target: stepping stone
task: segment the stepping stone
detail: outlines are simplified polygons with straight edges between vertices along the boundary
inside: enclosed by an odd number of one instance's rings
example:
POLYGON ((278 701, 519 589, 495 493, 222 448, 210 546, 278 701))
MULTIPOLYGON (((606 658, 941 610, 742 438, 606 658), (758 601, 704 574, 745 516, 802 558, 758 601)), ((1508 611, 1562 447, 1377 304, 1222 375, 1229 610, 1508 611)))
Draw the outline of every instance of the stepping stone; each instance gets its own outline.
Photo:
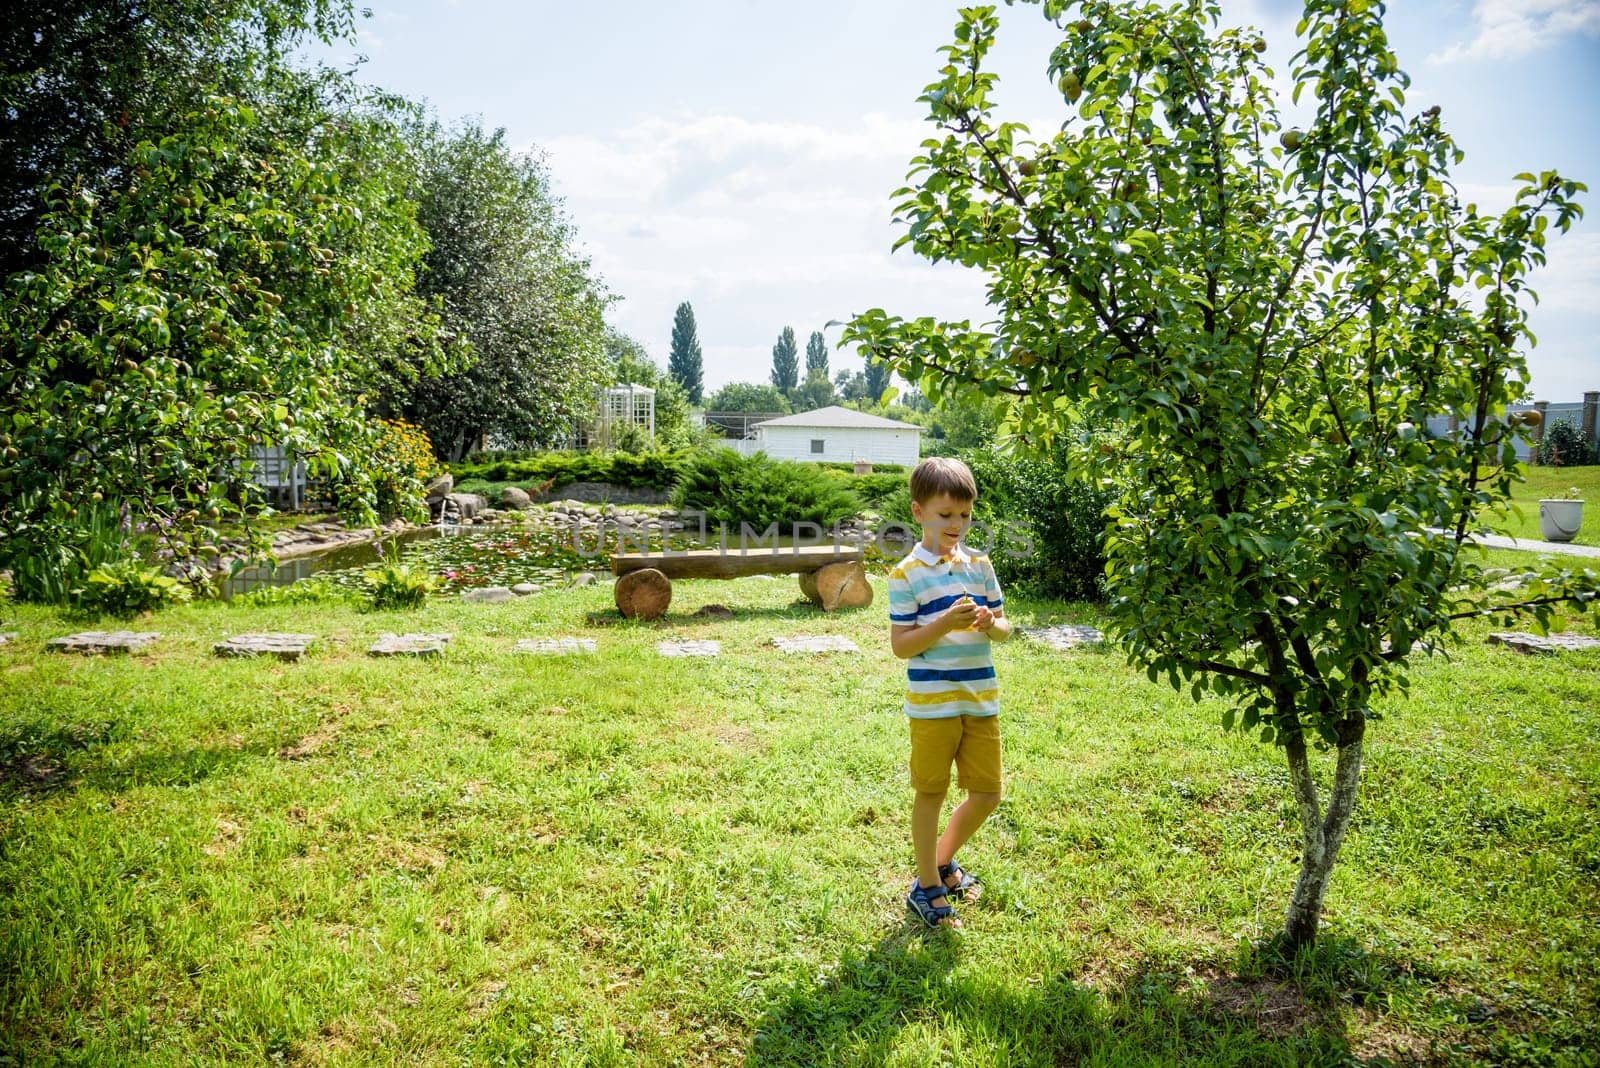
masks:
POLYGON ((596 652, 597 644, 594 639, 565 637, 555 638, 521 639, 516 644, 516 652, 542 655, 572 655, 591 654, 596 652))
POLYGON ((438 634, 410 633, 401 636, 385 632, 380 634, 378 641, 368 649, 368 654, 374 656, 394 656, 403 655, 432 657, 441 655, 452 635, 438 634))
POLYGON ((132 632, 123 630, 114 632, 90 631, 48 640, 47 648, 62 652, 72 652, 92 655, 113 654, 123 654, 140 651, 161 637, 157 632, 132 632))
POLYGON ((0 633, 0 646, 3 646, 14 640, 19 636, 17 632, 0 633))
POLYGON ((1487 641, 1491 644, 1500 644, 1523 654, 1553 655, 1560 651, 1600 648, 1600 639, 1567 633, 1555 633, 1541 636, 1523 632, 1496 632, 1489 635, 1487 641))
POLYGON ((1103 633, 1093 627, 1071 624, 1057 624, 1046 627, 1030 628, 1022 628, 1022 632, 1026 637, 1043 642, 1058 650, 1066 650, 1081 646, 1096 644, 1104 641, 1103 633))
POLYGON ((468 603, 500 603, 512 600, 517 596, 510 588, 502 586, 465 590, 461 595, 461 601, 468 603))
POLYGON ((860 651, 856 643, 848 638, 837 635, 803 636, 775 637, 771 640, 773 645, 785 653, 813 653, 842 652, 855 653, 860 651))
POLYGON ((221 657, 239 657, 272 656, 285 661, 298 661, 303 657, 309 646, 315 639, 315 635, 287 633, 253 633, 234 636, 214 645, 214 655, 221 657))
POLYGON ((523 582, 525 583, 519 583, 511 587, 511 592, 519 597, 526 596, 540 591, 541 587, 535 584, 523 582))
POLYGON ((713 640, 670 640, 658 643, 658 654, 668 657, 717 657, 720 652, 720 642, 713 640))

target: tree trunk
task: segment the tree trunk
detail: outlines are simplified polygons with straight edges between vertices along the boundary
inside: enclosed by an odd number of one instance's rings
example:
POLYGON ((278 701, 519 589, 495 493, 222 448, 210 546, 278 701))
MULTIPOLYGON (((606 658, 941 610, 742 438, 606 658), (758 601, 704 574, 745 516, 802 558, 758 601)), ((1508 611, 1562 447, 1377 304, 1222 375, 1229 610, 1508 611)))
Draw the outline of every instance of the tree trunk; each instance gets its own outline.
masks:
POLYGON ((1300 870, 1286 915, 1283 936, 1290 951, 1314 944, 1317 936, 1326 888, 1355 807, 1363 759, 1364 712, 1357 710, 1341 724, 1334 783, 1326 815, 1322 812, 1309 762, 1304 736, 1296 730, 1285 746, 1291 779, 1301 819, 1302 841, 1300 870))

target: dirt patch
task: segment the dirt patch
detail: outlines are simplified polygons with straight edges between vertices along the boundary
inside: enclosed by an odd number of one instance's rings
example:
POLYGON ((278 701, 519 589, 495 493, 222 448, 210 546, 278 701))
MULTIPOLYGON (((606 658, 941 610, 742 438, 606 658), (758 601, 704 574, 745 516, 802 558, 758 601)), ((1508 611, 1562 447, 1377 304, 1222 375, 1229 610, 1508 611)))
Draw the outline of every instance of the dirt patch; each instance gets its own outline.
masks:
POLYGON ((315 754, 338 735, 338 730, 330 725, 321 725, 317 729, 306 735, 291 745, 281 748, 278 754, 281 759, 290 760, 303 760, 315 754))
POLYGON ((202 851, 211 857, 220 857, 229 853, 238 846, 243 837, 243 831, 240 825, 220 817, 216 821, 216 831, 212 840, 202 847, 202 851))
POLYGON ((1338 1026, 1337 1014, 1328 1007, 1311 1003, 1292 984, 1270 979, 1241 979, 1213 970, 1203 972, 1202 998, 1212 1007, 1225 1014, 1249 1021, 1267 1035, 1285 1036, 1338 1026))

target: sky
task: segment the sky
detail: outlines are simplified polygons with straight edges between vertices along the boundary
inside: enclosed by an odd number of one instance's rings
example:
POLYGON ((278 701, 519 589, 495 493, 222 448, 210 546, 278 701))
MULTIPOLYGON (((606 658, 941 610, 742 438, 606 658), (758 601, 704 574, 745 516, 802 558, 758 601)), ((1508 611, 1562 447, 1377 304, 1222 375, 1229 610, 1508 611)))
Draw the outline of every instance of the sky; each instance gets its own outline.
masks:
MULTIPOLYGON (((988 321, 981 275, 955 265, 929 265, 905 248, 892 254, 891 200, 922 140, 935 132, 915 98, 934 78, 959 5, 931 0, 816 0, 798 5, 759 0, 705 0, 673 5, 625 0, 610 4, 500 0, 370 0, 355 43, 311 54, 341 67, 361 57, 360 79, 426 103, 445 124, 468 117, 506 131, 509 144, 542 157, 585 254, 614 298, 607 320, 639 341, 665 367, 674 310, 687 299, 695 310, 708 392, 730 381, 767 382, 778 332, 792 325, 802 348, 813 329, 837 345, 840 321, 874 306, 898 315, 988 321)), ((1530 320, 1539 344, 1528 352, 1534 398, 1566 403, 1600 387, 1600 83, 1600 0, 1393 0, 1384 21, 1401 67, 1412 76, 1407 110, 1436 104, 1467 159, 1453 171, 1459 189, 1486 211, 1511 204, 1517 172, 1553 169, 1589 184, 1590 219, 1551 241, 1548 264, 1532 277, 1541 299, 1530 320)), ((1003 6, 993 67, 1000 75, 997 118, 1027 123, 1040 136, 1059 128, 1065 105, 1044 74, 1055 31, 1034 5, 1003 6)), ((1285 107, 1299 6, 1291 0, 1222 0, 1223 24, 1262 29, 1285 107)), ((853 352, 834 352, 830 369, 860 369, 853 352)))

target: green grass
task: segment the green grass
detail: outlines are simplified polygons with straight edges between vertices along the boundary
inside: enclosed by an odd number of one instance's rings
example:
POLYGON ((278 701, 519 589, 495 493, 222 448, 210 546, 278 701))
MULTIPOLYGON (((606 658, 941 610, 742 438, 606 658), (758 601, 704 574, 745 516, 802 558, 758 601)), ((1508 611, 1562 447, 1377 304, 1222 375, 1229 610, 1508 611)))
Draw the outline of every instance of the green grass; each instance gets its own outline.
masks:
MULTIPOLYGON (((572 589, 491 607, 439 601, 412 615, 193 605, 137 623, 164 636, 146 656, 101 660, 42 653, 43 640, 82 626, 42 608, 0 609, 0 629, 20 632, 0 663, 0 1062, 83 1064, 1032 1065, 1286 1065, 1392 1061, 1593 1064, 1600 1022, 1600 654, 1532 660, 1484 644, 1478 629, 1449 658, 1426 661, 1372 729, 1361 804, 1333 884, 1319 954, 1285 971, 1256 948, 1276 930, 1296 863, 1297 825, 1278 752, 1219 730, 1220 704, 1195 706, 1104 652, 1054 653, 1018 640, 1000 650, 1008 798, 962 858, 988 885, 960 936, 918 931, 901 904, 911 871, 900 664, 887 652, 881 579, 874 609, 828 618, 798 603, 793 579, 681 583, 666 625, 588 626, 587 613, 609 610, 609 588, 572 589), (313 631, 327 639, 301 664, 213 660, 209 645, 227 634, 270 629, 313 631), (438 662, 376 661, 362 650, 382 630, 452 631, 451 650, 438 662), (864 649, 858 657, 785 657, 766 644, 774 634, 847 633, 864 649), (554 661, 514 656, 518 636, 594 636, 599 655, 554 661), (720 639, 718 660, 661 661, 653 646, 668 635, 720 639), (711 601, 735 607, 731 621, 690 616, 711 601)), ((1017 619, 1094 621, 1092 609, 1012 599, 1017 619)))
POLYGON ((1569 467, 1551 467, 1522 465, 1526 480, 1513 488, 1512 501, 1513 509, 1500 516, 1484 517, 1484 521, 1497 532, 1522 539, 1542 540, 1539 515, 1539 499, 1566 497, 1570 488, 1577 487, 1579 497, 1586 501, 1584 523, 1572 543, 1600 547, 1600 465, 1569 467))

